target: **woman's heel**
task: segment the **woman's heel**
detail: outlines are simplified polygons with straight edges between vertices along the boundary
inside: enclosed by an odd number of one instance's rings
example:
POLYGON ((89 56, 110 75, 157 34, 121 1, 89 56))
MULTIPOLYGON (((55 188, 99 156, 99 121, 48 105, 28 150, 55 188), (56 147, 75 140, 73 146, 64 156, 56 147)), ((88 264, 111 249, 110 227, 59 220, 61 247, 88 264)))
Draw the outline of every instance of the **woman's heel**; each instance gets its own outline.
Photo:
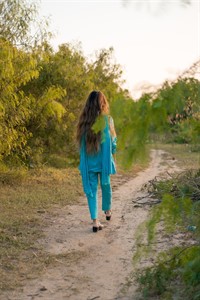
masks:
POLYGON ((111 210, 110 212, 109 210, 110 214, 108 215, 107 216, 108 211, 105 211, 106 216, 106 220, 109 220, 107 221, 111 220, 111 210))
POLYGON ((98 223, 98 226, 93 226, 93 232, 96 232, 103 229, 104 225, 103 225, 100 223, 98 223))
POLYGON ((99 229, 99 227, 97 227, 93 226, 93 232, 97 232, 99 229))

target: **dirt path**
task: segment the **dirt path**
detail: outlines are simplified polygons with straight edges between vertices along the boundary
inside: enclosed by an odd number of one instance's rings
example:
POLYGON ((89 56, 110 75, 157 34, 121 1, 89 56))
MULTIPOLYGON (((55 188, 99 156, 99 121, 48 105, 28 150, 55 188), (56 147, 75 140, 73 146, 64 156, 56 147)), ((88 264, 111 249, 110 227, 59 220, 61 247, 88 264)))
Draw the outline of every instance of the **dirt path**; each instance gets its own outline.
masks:
MULTIPOLYGON (((134 285, 126 289, 130 274, 133 270, 132 260, 135 243, 133 236, 138 225, 146 219, 148 212, 148 207, 134 206, 133 201, 139 197, 145 197, 145 193, 141 191, 142 185, 167 170, 171 171, 175 168, 174 161, 165 156, 164 152, 156 150, 152 152, 152 160, 148 169, 139 173, 138 176, 128 181, 113 192, 113 214, 111 222, 105 221, 104 213, 100 213, 100 218, 105 227, 103 230, 97 233, 93 233, 89 218, 88 208, 84 198, 81 205, 66 206, 58 215, 51 219, 51 223, 49 227, 44 229, 45 234, 45 238, 40 242, 47 252, 54 254, 59 254, 58 262, 58 266, 46 270, 41 278, 28 281, 22 292, 5 298, 15 300, 39 299, 52 300, 95 300, 134 299, 134 285)), ((116 179, 113 185, 117 185, 116 179)))

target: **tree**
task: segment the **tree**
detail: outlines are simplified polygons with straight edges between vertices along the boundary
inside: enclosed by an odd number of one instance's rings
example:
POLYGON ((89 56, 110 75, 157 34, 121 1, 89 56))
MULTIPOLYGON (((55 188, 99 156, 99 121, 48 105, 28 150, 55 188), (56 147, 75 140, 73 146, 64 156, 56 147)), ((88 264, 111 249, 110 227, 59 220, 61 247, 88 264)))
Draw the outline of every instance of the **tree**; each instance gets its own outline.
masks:
POLYGON ((0 61, 2 62, 0 68, 0 108, 1 112, 0 117, 0 132, 1 136, 0 149, 0 157, 6 157, 14 151, 21 151, 25 145, 30 134, 25 127, 26 120, 30 118, 30 112, 31 98, 24 95, 24 94, 20 89, 21 86, 25 84, 30 80, 38 76, 38 71, 36 67, 36 62, 31 55, 19 50, 9 42, 1 39, 0 42, 1 49, 0 54, 0 61))
POLYGON ((1 0, 0 3, 0 37, 8 41, 17 46, 28 48, 38 45, 45 41, 50 34, 47 30, 48 21, 45 18, 43 21, 39 20, 38 15, 38 5, 36 1, 30 0, 29 1, 25 0, 9 0, 5 1, 1 0))
MULTIPOLYGON (((17 157, 21 160, 26 160, 27 154, 31 152, 27 142, 34 134, 27 125, 33 117, 35 106, 39 110, 43 103, 43 109, 41 112, 46 122, 50 115, 55 117, 59 120, 66 110, 55 100, 63 96, 64 92, 61 88, 51 87, 40 95, 40 106, 35 96, 25 91, 24 87, 31 81, 39 76, 38 58, 41 54, 43 50, 43 44, 36 44, 40 42, 38 35, 34 35, 34 48, 31 43, 33 40, 30 34, 30 28, 33 22, 37 22, 33 19, 36 15, 36 8, 35 4, 29 4, 25 1, 9 0, 9 1, 0 3, 1 20, 0 21, 0 34, 1 32, 0 45, 1 49, 0 54, 0 59, 1 63, 0 68, 0 130, 1 137, 0 148, 0 159, 6 159, 13 156, 17 157)), ((40 32, 44 32, 42 28, 40 32)))

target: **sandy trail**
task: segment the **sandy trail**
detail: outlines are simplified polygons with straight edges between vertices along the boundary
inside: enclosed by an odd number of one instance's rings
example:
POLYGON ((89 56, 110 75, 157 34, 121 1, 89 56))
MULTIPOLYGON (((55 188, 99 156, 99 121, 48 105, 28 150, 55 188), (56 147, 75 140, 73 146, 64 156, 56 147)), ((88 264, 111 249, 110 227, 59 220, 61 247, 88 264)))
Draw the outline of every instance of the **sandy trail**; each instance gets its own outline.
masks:
MULTIPOLYGON (((113 213, 111 222, 106 221, 103 212, 100 213, 100 219, 105 226, 103 230, 97 233, 92 233, 92 226, 89 220, 88 208, 85 199, 82 199, 82 205, 67 206, 51 219, 49 227, 44 229, 45 237, 42 241, 39 241, 48 253, 55 254, 60 254, 57 267, 51 268, 47 268, 41 278, 28 281, 22 291, 8 296, 6 299, 25 300, 29 299, 62 300, 66 299, 73 300, 95 300, 134 299, 134 294, 136 287, 133 285, 128 289, 126 284, 133 269, 132 259, 135 243, 134 238, 134 234, 138 225, 146 219, 149 211, 147 207, 134 207, 133 201, 139 197, 145 197, 145 192, 141 191, 141 186, 167 170, 171 171, 175 168, 174 161, 167 157, 163 151, 155 149, 152 153, 152 159, 150 165, 146 170, 141 172, 134 178, 122 185, 113 192, 113 213)), ((117 186, 117 179, 113 182, 117 186)))

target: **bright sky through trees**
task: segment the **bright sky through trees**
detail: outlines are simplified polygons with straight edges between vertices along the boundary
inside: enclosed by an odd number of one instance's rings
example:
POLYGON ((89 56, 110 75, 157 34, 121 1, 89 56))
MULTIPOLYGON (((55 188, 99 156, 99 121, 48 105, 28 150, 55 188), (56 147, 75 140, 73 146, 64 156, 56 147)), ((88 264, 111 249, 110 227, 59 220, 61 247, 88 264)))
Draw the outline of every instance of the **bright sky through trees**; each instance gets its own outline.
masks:
POLYGON ((200 0, 193 0, 190 6, 182 7, 179 0, 169 1, 163 1, 159 0, 155 1, 129 1, 124 5, 126 2, 114 0, 41 0, 40 14, 46 16, 50 16, 51 22, 50 28, 55 34, 55 38, 51 41, 55 49, 59 44, 68 42, 73 43, 81 42, 83 51, 86 56, 90 56, 97 50, 104 48, 114 47, 116 61, 123 67, 126 86, 135 98, 139 95, 137 90, 141 90, 144 84, 149 84, 158 85, 167 79, 173 79, 180 73, 187 68, 200 57, 200 0))

